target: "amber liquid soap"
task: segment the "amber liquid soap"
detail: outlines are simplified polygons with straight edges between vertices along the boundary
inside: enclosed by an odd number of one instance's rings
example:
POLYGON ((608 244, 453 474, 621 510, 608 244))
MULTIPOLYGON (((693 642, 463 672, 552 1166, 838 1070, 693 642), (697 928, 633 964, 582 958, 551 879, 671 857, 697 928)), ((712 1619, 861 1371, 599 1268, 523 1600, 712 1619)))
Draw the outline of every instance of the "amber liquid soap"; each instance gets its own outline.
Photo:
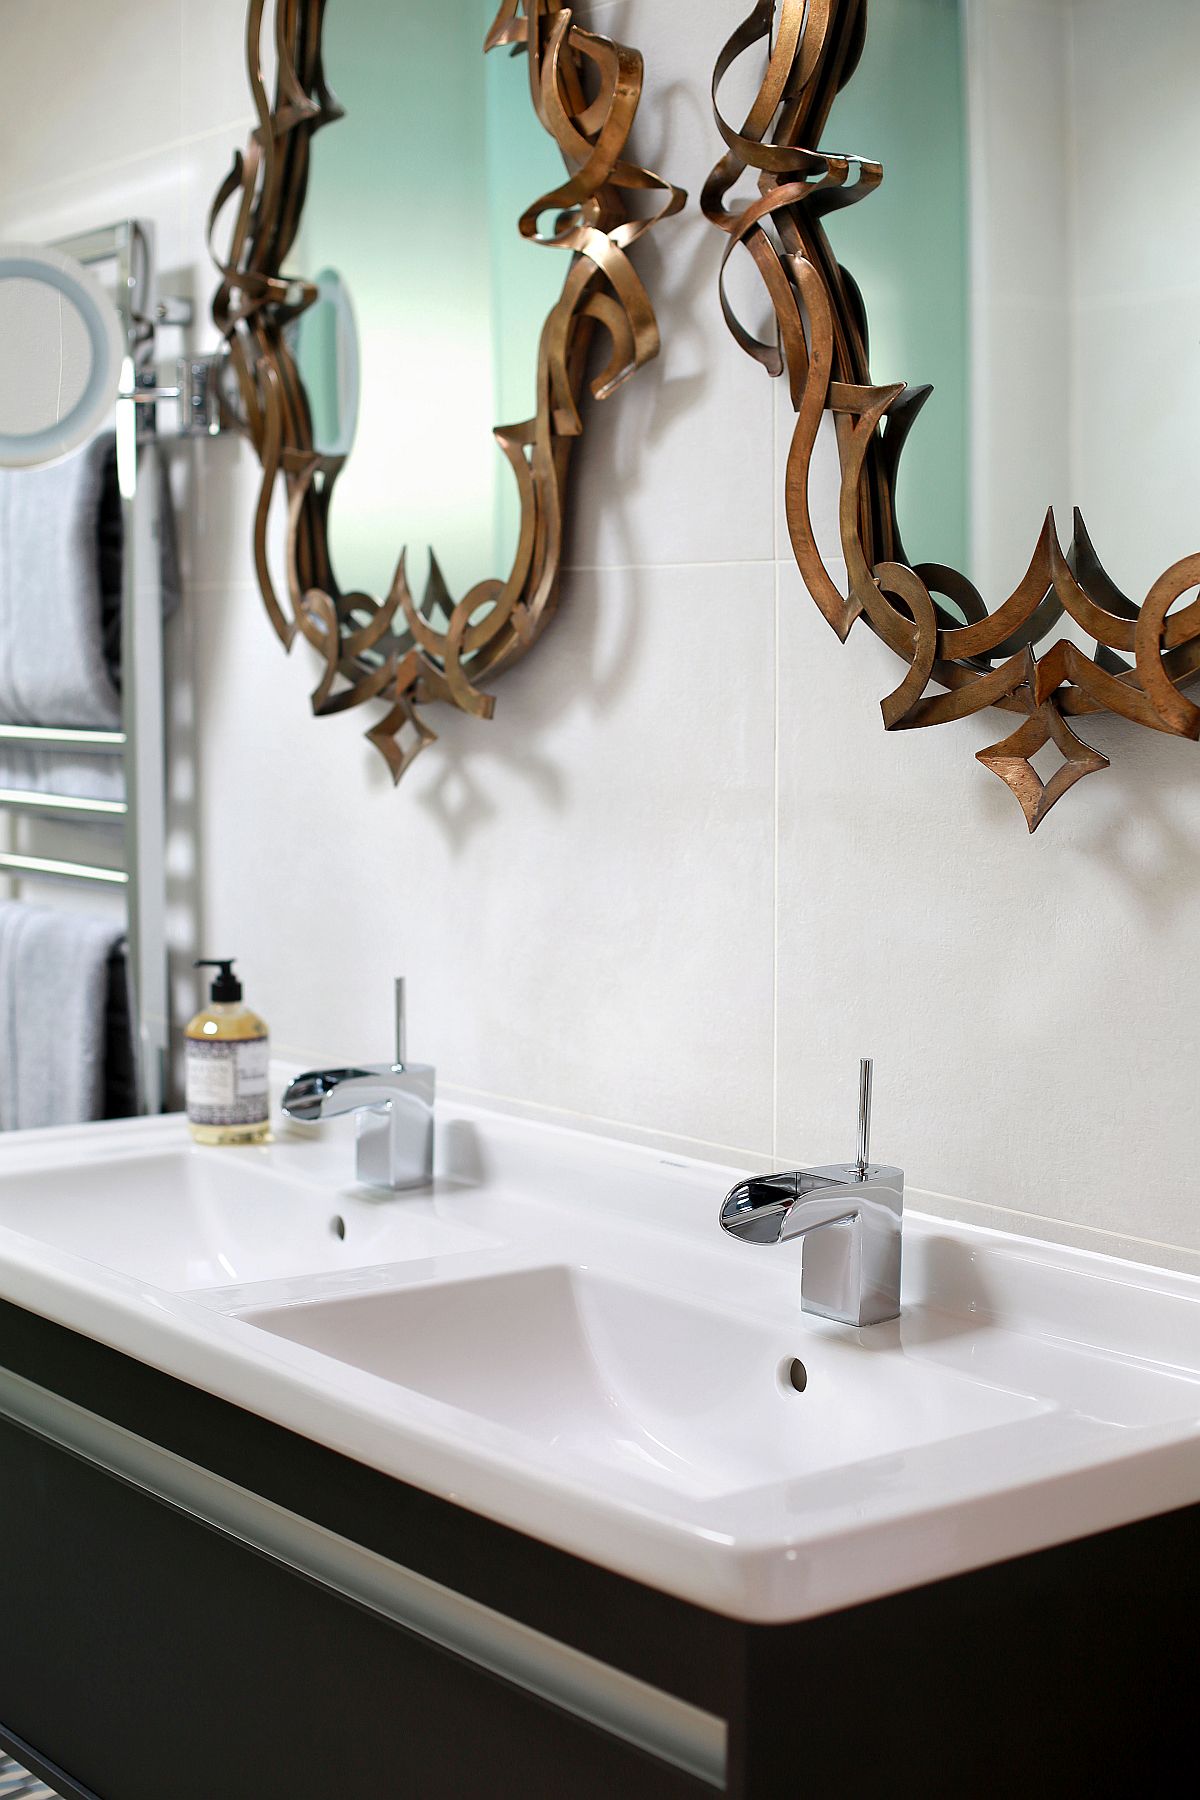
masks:
POLYGON ((196 967, 215 967, 220 971, 212 983, 210 1001, 186 1026, 186 1099, 189 1128, 194 1141, 207 1145, 255 1144, 269 1139, 269 1035, 266 1023, 242 1002, 242 986, 232 973, 232 959, 197 963, 196 967))

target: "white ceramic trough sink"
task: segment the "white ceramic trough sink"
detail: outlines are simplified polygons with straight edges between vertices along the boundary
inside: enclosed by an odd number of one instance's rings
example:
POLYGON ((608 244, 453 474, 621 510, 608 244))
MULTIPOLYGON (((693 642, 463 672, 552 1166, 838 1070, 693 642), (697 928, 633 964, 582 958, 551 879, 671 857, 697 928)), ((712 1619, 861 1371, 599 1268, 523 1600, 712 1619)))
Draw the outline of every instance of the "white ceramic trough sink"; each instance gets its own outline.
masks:
POLYGON ((857 1331, 800 1312, 801 1244, 748 1248, 719 1230, 719 1203, 742 1171, 457 1106, 439 1106, 437 1179, 430 1191, 382 1197, 355 1186, 349 1121, 253 1150, 193 1149, 180 1119, 13 1136, 0 1144, 0 1294, 384 1472, 651 1585, 749 1621, 795 1620, 1200 1501, 1200 1280, 933 1218, 909 1195, 901 1319, 857 1331))

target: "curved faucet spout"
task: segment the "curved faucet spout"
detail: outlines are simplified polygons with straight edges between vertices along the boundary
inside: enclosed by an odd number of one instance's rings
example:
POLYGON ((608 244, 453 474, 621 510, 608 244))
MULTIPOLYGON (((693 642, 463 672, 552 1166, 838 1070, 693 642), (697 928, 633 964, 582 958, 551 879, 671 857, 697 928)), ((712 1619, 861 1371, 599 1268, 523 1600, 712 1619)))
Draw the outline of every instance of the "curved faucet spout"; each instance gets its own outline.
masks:
POLYGON ((848 1325, 862 1326, 884 1322, 899 1316, 903 1198, 903 1174, 899 1169, 880 1165, 841 1164, 747 1179, 730 1190, 721 1208, 720 1226, 740 1241, 758 1245, 775 1245, 806 1238, 801 1275, 801 1308, 848 1325))
POLYGON ((826 1226, 849 1222, 859 1210, 841 1182, 818 1176, 815 1171, 799 1170, 742 1182, 727 1195, 721 1211, 721 1225, 727 1232, 745 1242, 772 1246, 826 1226))
POLYGON ((802 1266, 801 1309, 845 1324, 864 1326, 893 1320, 900 1314, 902 1230, 904 1176, 900 1168, 870 1163, 869 1150, 873 1063, 865 1057, 860 1063, 858 1150, 856 1161, 748 1178, 729 1191, 720 1210, 721 1228, 745 1242, 770 1246, 798 1238, 807 1239, 802 1266))
POLYGON ((364 1184, 397 1190, 427 1185, 433 1178, 435 1071, 429 1064, 397 1063, 310 1071, 293 1080, 283 1097, 283 1112, 292 1119, 310 1123, 351 1113, 357 1115, 357 1178, 364 1184))
POLYGON ((343 1115, 366 1106, 389 1104, 396 1089, 387 1082, 406 1072, 401 1065, 369 1065, 305 1072, 290 1084, 283 1097, 283 1110, 289 1117, 308 1122, 343 1115))

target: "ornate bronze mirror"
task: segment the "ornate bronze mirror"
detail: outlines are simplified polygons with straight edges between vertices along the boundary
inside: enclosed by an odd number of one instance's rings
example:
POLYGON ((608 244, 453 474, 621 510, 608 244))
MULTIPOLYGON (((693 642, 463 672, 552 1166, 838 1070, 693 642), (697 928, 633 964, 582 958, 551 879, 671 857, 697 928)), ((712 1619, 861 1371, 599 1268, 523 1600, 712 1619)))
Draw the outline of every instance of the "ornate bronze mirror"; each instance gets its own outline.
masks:
POLYGON ((483 685, 531 648, 555 610, 563 548, 569 455, 582 430, 585 389, 604 399, 659 348, 653 309, 628 253, 642 233, 683 204, 684 193, 624 157, 643 82, 640 55, 590 30, 555 0, 457 0, 249 0, 248 49, 257 128, 214 200, 210 230, 222 279, 213 306, 236 380, 233 405, 262 462, 254 557, 266 611, 285 649, 301 635, 322 659, 312 707, 321 716, 374 700, 384 709, 367 734, 398 778, 435 735, 418 708, 439 700, 486 719, 495 702, 483 685), (277 574, 269 551, 268 510, 278 481, 287 495, 286 567, 277 574))
POLYGON ((1161 732, 1200 739, 1200 709, 1183 691, 1200 668, 1194 421, 1200 409, 1200 238, 1194 219, 1195 100, 1190 75, 1200 54, 1200 11, 1191 0, 1039 0, 760 0, 723 49, 714 75, 714 111, 728 150, 705 184, 706 215, 752 256, 769 294, 775 333, 752 332, 721 299, 735 339, 773 375, 786 375, 796 420, 786 467, 785 509, 793 550, 813 599, 843 640, 860 615, 908 666, 881 709, 888 730, 955 721, 993 705, 1009 712, 1013 728, 977 757, 1015 792, 1032 832, 1070 785, 1108 763, 1081 735, 1089 716, 1108 712, 1161 732), (813 475, 828 422, 835 429, 841 494, 834 538, 814 530, 813 475), (723 82, 742 59, 753 62, 757 92, 740 128, 722 116, 723 82), (731 197, 747 170, 758 180, 753 199, 731 197))

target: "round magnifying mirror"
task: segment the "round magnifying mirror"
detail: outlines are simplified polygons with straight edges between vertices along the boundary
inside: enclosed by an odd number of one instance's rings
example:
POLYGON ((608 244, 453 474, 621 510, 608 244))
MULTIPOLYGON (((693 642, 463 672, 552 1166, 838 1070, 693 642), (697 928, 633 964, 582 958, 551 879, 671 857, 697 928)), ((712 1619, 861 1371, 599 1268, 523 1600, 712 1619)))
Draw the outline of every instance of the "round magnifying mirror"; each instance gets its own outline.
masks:
POLYGON ((56 461, 89 440, 111 417, 119 389, 122 361, 126 353, 125 332, 115 306, 92 275, 73 258, 46 246, 21 243, 0 244, 0 466, 29 467, 56 461))
POLYGON ((360 386, 358 327, 348 288, 339 271, 326 267, 316 278, 317 297, 314 304, 296 318, 285 334, 305 387, 310 409, 314 448, 323 456, 348 456, 358 424, 360 386))

